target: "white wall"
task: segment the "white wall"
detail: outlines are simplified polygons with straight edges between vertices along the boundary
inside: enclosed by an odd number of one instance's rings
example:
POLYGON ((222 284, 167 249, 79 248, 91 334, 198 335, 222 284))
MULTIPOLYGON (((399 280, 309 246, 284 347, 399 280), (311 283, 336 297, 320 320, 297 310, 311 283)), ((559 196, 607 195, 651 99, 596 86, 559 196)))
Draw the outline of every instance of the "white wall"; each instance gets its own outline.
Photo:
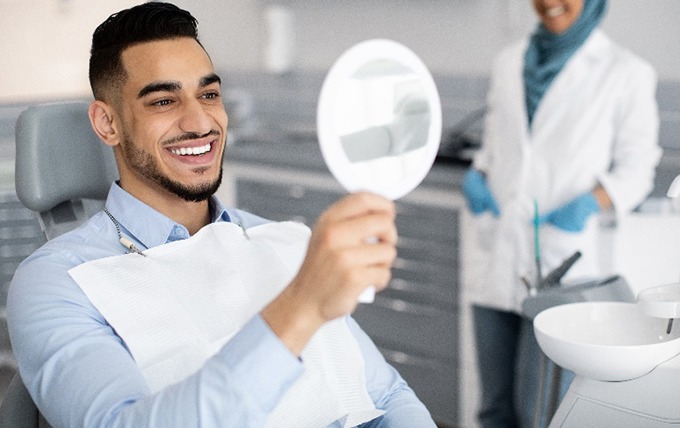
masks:
MULTIPOLYGON (((302 68, 325 68, 346 48, 361 39, 376 37, 389 37, 405 43, 418 53, 433 71, 445 73, 486 74, 498 49, 533 30, 537 21, 530 0, 385 0, 378 1, 345 0, 341 2, 329 0, 291 0, 285 3, 295 10, 299 23, 300 54, 299 63, 302 68)), ((676 0, 609 0, 609 9, 603 27, 613 38, 652 62, 662 78, 680 81, 680 28, 677 24, 680 14, 680 2, 676 0)))
MULTIPOLYGON (((52 99, 90 97, 90 92, 87 73, 91 35, 95 28, 112 13, 142 2, 138 0, 0 0, 0 103, 52 99)), ((260 63, 260 42, 262 38, 261 17, 262 4, 255 0, 216 0, 197 2, 177 0, 173 2, 190 11, 199 19, 201 38, 215 58, 218 68, 257 69, 260 63)))
MULTIPOLYGON (((192 11, 201 24, 201 36, 219 70, 261 70, 266 31, 262 11, 271 3, 280 3, 290 8, 295 15, 296 51, 295 68, 302 70, 325 70, 350 45, 366 38, 385 37, 401 41, 416 51, 434 72, 450 74, 486 74, 493 58, 500 47, 530 31, 536 23, 529 0, 283 0, 277 2, 269 0, 174 0, 178 5, 192 11)), ((0 102, 85 96, 89 95, 86 72, 90 40, 93 29, 112 12, 140 2, 135 0, 0 0, 0 102)), ((610 10, 603 27, 616 39, 652 62, 662 79, 680 81, 680 27, 676 25, 680 14, 680 0, 610 0, 610 10)))
POLYGON ((70 97, 89 94, 89 88, 87 84, 87 68, 91 35, 96 26, 114 11, 134 4, 135 0, 108 0, 104 2, 97 2, 97 7, 91 7, 95 2, 84 0, 0 0, 0 101, 70 97))

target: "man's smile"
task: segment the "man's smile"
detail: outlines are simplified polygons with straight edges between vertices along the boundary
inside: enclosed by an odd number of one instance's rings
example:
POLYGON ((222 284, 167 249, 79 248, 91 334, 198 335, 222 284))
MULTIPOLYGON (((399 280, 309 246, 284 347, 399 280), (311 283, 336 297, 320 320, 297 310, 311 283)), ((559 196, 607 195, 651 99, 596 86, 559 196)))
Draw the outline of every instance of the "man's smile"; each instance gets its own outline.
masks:
POLYGON ((169 149, 173 154, 182 156, 191 155, 196 156, 205 154, 211 150, 211 144, 209 143, 204 145, 196 147, 187 147, 173 148, 169 149))

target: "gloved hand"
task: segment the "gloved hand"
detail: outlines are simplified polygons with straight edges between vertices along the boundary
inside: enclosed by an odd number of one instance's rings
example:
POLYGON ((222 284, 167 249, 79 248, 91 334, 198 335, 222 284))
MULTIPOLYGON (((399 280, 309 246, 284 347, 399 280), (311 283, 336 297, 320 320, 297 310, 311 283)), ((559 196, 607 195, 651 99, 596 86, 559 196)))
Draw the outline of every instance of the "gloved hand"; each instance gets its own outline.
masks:
POLYGON ((479 171, 471 168, 465 174, 462 188, 468 205, 474 215, 478 215, 488 210, 496 217, 500 215, 500 211, 496 201, 487 184, 485 179, 479 171))
POLYGON ((586 221, 591 215, 600 211, 599 205, 593 193, 587 192, 564 205, 540 217, 540 223, 548 222, 561 229, 570 232, 579 232, 584 229, 586 221))

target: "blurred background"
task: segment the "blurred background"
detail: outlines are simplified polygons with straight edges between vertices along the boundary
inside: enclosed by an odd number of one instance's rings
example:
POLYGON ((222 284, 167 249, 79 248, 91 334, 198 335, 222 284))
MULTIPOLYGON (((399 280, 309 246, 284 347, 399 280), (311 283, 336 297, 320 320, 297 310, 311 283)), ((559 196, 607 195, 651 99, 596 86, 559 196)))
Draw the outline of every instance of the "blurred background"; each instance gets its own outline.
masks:
MULTIPOLYGON (((223 80, 230 121, 230 174, 222 194, 231 203, 274 219, 288 208, 289 200, 306 201, 289 206, 293 211, 310 210, 304 221, 313 222, 315 214, 340 192, 330 184, 316 146, 315 123, 316 104, 325 73, 341 53, 357 42, 373 38, 389 38, 407 45, 424 61, 434 75, 442 101, 444 129, 440 157, 424 190, 405 203, 402 213, 413 209, 415 220, 450 229, 450 234, 403 227, 404 237, 413 232, 413 259, 406 256, 398 263, 393 292, 377 299, 375 305, 356 314, 367 330, 431 408, 441 426, 473 426, 477 390, 463 285, 465 278, 465 222, 458 185, 471 152, 478 146, 490 66, 499 49, 531 32, 537 23, 530 0, 205 0, 201 1, 173 0, 175 4, 192 12, 198 18, 201 39, 223 80), (409 284, 430 274, 441 291, 427 295, 410 289, 409 284), (420 349, 416 339, 426 338, 430 329, 433 337, 420 349), (391 325, 394 335, 383 333, 391 325), (419 260, 425 248, 427 259, 419 260), (285 192, 274 186, 285 184, 285 192)), ((44 241, 36 217, 21 206, 14 194, 14 123, 23 109, 34 103, 90 99, 87 68, 91 35, 96 26, 112 13, 142 1, 113 0, 0 0, 0 285, 4 293, 17 264, 44 241)), ((610 37, 653 64, 659 76, 658 97, 661 121, 660 142, 664 150, 653 195, 638 210, 635 220, 619 227, 636 246, 611 244, 611 259, 606 261, 612 271, 623 274, 635 288, 676 281, 680 223, 663 196, 680 168, 680 2, 676 0, 611 0, 603 27, 610 37)), ((1 364, 4 380, 14 371, 6 329, 0 329, 1 364)))

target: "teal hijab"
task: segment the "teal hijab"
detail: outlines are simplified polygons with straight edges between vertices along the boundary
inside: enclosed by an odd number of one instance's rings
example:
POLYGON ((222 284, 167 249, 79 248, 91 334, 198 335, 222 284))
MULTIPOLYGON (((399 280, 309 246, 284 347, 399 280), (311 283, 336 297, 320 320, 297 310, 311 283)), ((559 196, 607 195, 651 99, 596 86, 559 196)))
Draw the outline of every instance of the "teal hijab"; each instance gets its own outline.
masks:
POLYGON ((550 85, 572 55, 584 42, 601 21, 606 11, 606 0, 585 0, 582 12, 578 19, 563 34, 554 34, 549 31, 540 23, 531 37, 524 59, 524 66, 523 75, 525 91, 525 98, 529 127, 531 125, 536 108, 550 85))

